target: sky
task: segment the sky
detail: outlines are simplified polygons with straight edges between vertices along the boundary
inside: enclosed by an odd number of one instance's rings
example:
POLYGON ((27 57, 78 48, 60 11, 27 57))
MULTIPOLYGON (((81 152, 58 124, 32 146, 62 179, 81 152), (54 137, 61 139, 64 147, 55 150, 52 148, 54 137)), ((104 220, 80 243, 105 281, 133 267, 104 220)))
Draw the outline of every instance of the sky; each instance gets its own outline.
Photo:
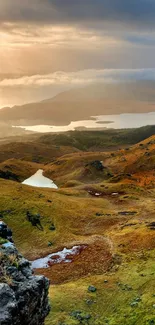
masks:
POLYGON ((82 86, 89 83, 98 81, 115 81, 133 79, 155 79, 155 0, 34 0, 0 0, 0 106, 19 104, 27 102, 40 100, 50 97, 59 92, 72 87, 82 86))

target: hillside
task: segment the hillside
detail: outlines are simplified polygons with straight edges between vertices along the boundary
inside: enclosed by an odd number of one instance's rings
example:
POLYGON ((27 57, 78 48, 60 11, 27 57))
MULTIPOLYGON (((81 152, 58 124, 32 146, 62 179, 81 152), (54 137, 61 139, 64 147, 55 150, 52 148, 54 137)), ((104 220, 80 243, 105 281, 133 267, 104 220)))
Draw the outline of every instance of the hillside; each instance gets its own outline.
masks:
POLYGON ((132 81, 116 83, 98 83, 83 87, 69 90, 61 93, 53 97, 53 98, 42 101, 44 103, 59 102, 63 101, 64 102, 84 102, 100 100, 109 99, 109 96, 111 99, 118 100, 122 99, 125 100, 140 101, 144 101, 148 102, 148 96, 150 102, 155 102, 155 81, 138 80, 140 81, 132 81))
POLYGON ((84 88, 71 89, 70 91, 63 92, 51 99, 36 103, 32 103, 20 106, 15 106, 12 108, 7 107, 0 110, 0 122, 6 122, 15 125, 33 125, 35 124, 68 125, 71 121, 86 120, 95 115, 105 115, 125 113, 138 113, 154 111, 155 103, 155 83, 150 81, 138 81, 136 82, 119 83, 109 84, 99 83, 88 86, 84 88))
MULTIPOLYGON (((46 325, 66 324, 71 325, 87 324, 92 325, 111 324, 140 325, 153 324, 154 319, 154 271, 155 245, 154 230, 155 219, 154 208, 155 185, 154 164, 155 136, 153 135, 146 139, 143 133, 143 141, 119 150, 107 151, 81 151, 73 152, 57 157, 51 162, 42 165, 19 159, 13 159, 0 163, 0 169, 5 172, 9 170, 19 176, 18 181, 0 178, 0 218, 6 222, 13 231, 15 243, 22 254, 31 261, 53 253, 53 258, 49 267, 35 269, 35 274, 43 274, 51 280, 50 297, 52 304, 52 310, 46 321, 46 325), (44 171, 44 174, 54 180, 60 189, 36 188, 20 184, 20 181, 27 177, 41 167, 44 171), (57 262, 65 247, 68 249, 67 264, 64 260, 57 262)), ((37 141, 50 148, 43 137, 37 141)), ((142 133, 137 131, 136 136, 142 137, 142 133)), ((75 141, 76 132, 73 137, 69 136, 75 141)))
POLYGON ((23 161, 19 159, 10 159, 0 163, 0 178, 2 178, 19 182, 21 182, 23 181, 32 175, 36 173, 39 168, 42 168, 42 165, 36 163, 23 161))
POLYGON ((155 164, 155 136, 153 136, 142 142, 141 142, 136 145, 129 148, 121 149, 115 152, 105 152, 107 153, 99 152, 79 153, 67 155, 58 159, 54 162, 46 165, 45 170, 45 174, 49 177, 53 179, 60 185, 70 186, 75 181, 86 183, 98 183, 106 180, 107 179, 111 182, 116 182, 120 180, 123 182, 134 183, 138 184, 145 181, 149 183, 154 182, 155 178, 154 172, 155 164), (96 161, 102 162, 103 169, 99 167, 101 166, 91 163, 96 161))
POLYGON ((96 131, 72 131, 64 133, 58 134, 49 134, 41 135, 38 140, 39 142, 49 146, 53 144, 60 146, 68 146, 76 148, 80 150, 87 151, 105 151, 109 149, 112 150, 114 147, 114 150, 123 146, 130 145, 134 144, 143 140, 155 134, 155 125, 151 126, 147 126, 135 129, 114 130, 96 131))
POLYGON ((0 145, 0 162, 2 162, 9 159, 18 159, 39 163, 46 163, 66 154, 73 153, 78 151, 76 148, 67 146, 59 146, 52 144, 51 145, 51 146, 41 143, 41 141, 33 141, 25 142, 22 137, 19 142, 12 142, 12 140, 5 144, 5 143, 0 145))
POLYGON ((42 164, 50 163, 56 159, 63 156, 67 154, 76 153, 82 151, 92 151, 94 152, 99 151, 99 152, 115 150, 128 147, 128 146, 144 140, 149 137, 155 133, 155 126, 147 126, 142 128, 134 129, 116 130, 94 131, 73 131, 69 132, 52 134, 53 133, 46 134, 34 133, 27 135, 11 137, 7 137, 0 140, 0 163, 9 159, 18 159, 42 164))
POLYGON ((60 185, 68 186, 77 182, 82 182, 86 183, 93 182, 97 183, 100 181, 114 177, 120 177, 119 172, 120 166, 122 174, 126 174, 138 172, 139 168, 149 170, 149 166, 154 166, 154 136, 147 138, 147 136, 152 135, 155 131, 155 126, 150 126, 138 129, 128 130, 114 130, 86 132, 82 131, 77 131, 60 134, 50 134, 33 136, 30 141, 30 137, 22 138, 23 142, 19 141, 6 143, 0 145, 0 163, 1 177, 12 179, 19 181, 29 177, 36 172, 40 168, 45 170, 45 175, 56 181, 60 185), (97 160, 103 162, 104 172, 95 169, 90 163, 97 160), (136 143, 139 140, 143 142, 129 149, 129 145, 136 143), (118 151, 112 153, 109 150, 118 151))

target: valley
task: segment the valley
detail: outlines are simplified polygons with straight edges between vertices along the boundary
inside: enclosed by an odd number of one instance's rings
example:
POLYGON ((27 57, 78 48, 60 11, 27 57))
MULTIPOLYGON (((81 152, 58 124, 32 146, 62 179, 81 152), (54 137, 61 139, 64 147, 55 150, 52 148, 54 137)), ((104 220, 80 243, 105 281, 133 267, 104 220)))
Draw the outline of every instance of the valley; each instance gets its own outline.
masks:
POLYGON ((12 229, 14 242, 19 251, 28 259, 33 262, 52 254, 53 258, 46 267, 39 268, 40 264, 34 269, 35 274, 43 274, 50 279, 50 291, 51 311, 45 322, 46 325, 76 325, 81 324, 88 325, 116 325, 120 324, 131 325, 155 324, 155 298, 154 281, 155 267, 154 263, 155 253, 155 133, 154 125, 138 129, 97 131, 74 131, 61 134, 25 135, 27 137, 7 139, 0 146, 0 218, 12 229), (21 183, 39 171, 43 169, 43 176, 54 182, 58 188, 40 187, 29 186, 21 183))

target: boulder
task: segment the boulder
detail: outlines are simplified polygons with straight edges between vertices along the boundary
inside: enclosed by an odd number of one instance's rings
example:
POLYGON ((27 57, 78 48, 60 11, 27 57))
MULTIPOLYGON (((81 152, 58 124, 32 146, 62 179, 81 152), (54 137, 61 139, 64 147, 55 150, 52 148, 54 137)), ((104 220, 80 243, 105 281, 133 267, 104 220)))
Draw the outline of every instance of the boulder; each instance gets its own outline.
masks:
POLYGON ((6 224, 2 221, 0 221, 0 237, 4 239, 8 239, 8 240, 12 241, 12 232, 10 228, 8 228, 6 224))
POLYGON ((86 168, 88 166, 92 166, 93 167, 97 170, 99 171, 103 171, 104 167, 105 168, 102 163, 102 162, 98 160, 94 160, 96 161, 93 161, 86 165, 86 168))
POLYGON ((19 253, 14 245, 6 246, 2 245, 0 248, 0 325, 43 325, 44 321, 50 310, 48 298, 49 280, 43 276, 35 276, 31 267, 31 263, 27 260, 19 253))

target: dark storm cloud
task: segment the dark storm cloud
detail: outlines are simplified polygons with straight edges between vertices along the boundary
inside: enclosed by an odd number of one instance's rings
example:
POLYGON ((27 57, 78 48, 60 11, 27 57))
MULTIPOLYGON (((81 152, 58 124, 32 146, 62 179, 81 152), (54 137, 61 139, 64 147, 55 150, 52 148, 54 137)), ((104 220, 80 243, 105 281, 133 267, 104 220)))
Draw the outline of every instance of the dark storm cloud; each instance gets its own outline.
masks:
POLYGON ((76 1, 72 0, 49 0, 48 2, 64 14, 64 17, 68 17, 68 19, 73 19, 74 21, 87 20, 104 20, 133 21, 150 23, 150 21, 154 22, 155 14, 155 1, 153 0, 94 0, 80 0, 76 1))
POLYGON ((94 23, 99 24, 104 21, 109 22, 122 22, 128 24, 130 23, 136 25, 144 26, 146 27, 155 25, 155 0, 85 0, 30 0, 25 1, 17 0, 0 0, 0 22, 7 21, 22 21, 35 22, 40 21, 50 23, 94 23))

